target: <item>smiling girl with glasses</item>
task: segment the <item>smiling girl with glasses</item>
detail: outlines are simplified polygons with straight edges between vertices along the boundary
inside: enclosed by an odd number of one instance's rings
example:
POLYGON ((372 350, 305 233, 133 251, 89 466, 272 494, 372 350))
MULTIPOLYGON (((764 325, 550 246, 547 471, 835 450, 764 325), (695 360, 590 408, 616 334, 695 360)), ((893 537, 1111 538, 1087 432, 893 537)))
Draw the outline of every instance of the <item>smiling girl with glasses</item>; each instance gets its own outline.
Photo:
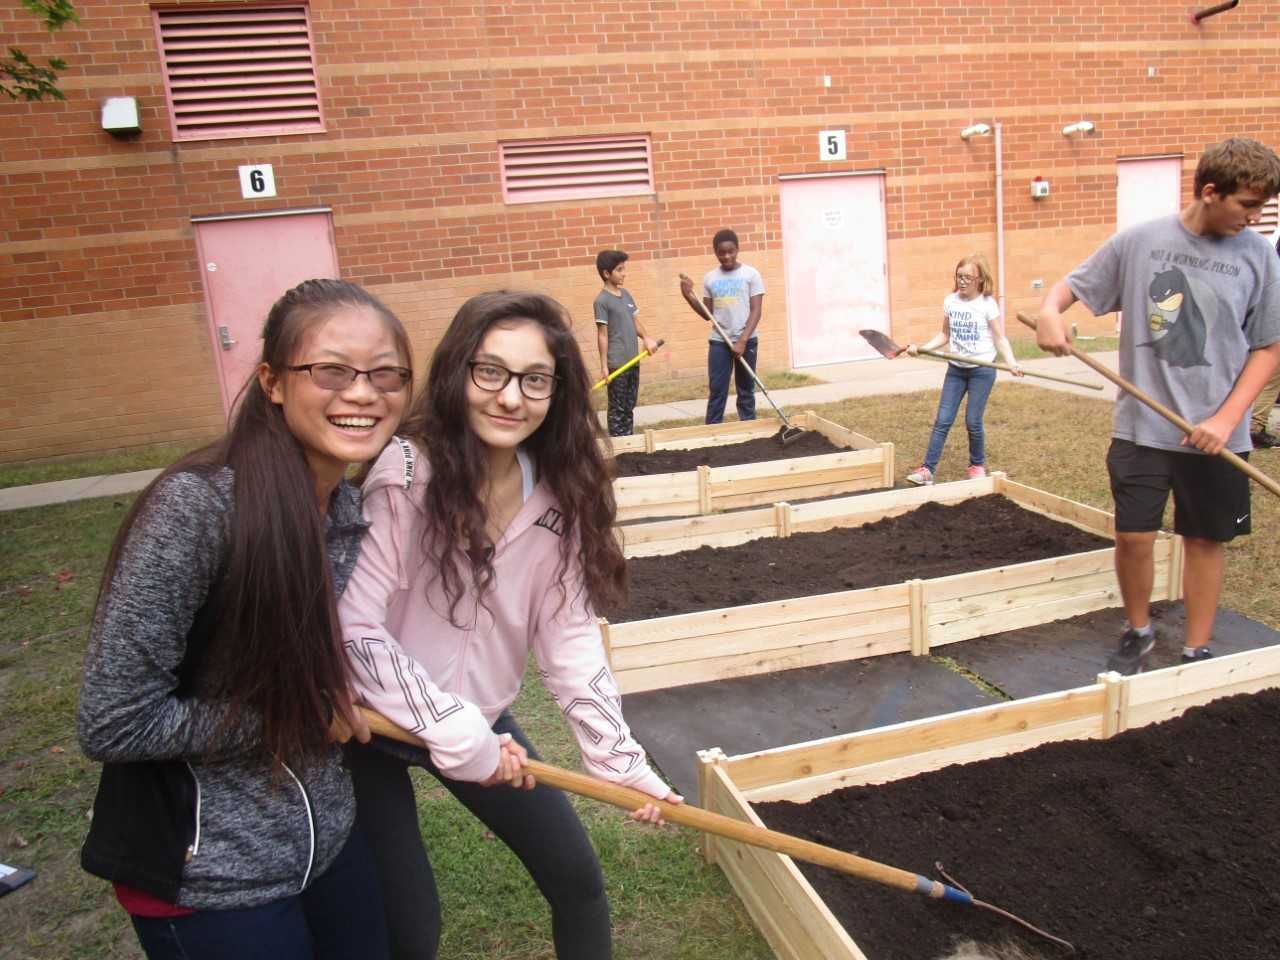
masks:
MULTIPOLYGON (((946 352, 983 361, 993 361, 998 349, 1015 376, 1023 376, 1007 339, 988 263, 982 254, 972 254, 962 259, 955 268, 953 292, 945 297, 942 330, 922 346, 908 345, 906 352, 914 357, 918 350, 935 350, 948 343, 946 352)), ((995 369, 957 360, 949 361, 924 463, 908 474, 905 480, 916 485, 932 484, 948 433, 957 415, 961 401, 968 395, 965 418, 969 439, 969 464, 966 476, 971 479, 986 476, 984 417, 985 408, 996 378, 995 369)))
POLYGON ((262 360, 242 392, 227 436, 168 467, 136 500, 116 537, 99 592, 76 723, 84 754, 105 763, 81 862, 88 871, 112 881, 148 957, 292 960, 386 957, 385 916, 369 851, 354 826, 355 800, 339 748, 328 736, 333 719, 364 730, 353 711, 337 609, 365 534, 359 491, 343 479, 349 466, 377 456, 398 425, 407 397, 409 343, 402 325, 386 307, 358 286, 335 280, 311 280, 291 289, 274 304, 264 325, 262 360))
MULTIPOLYGON (((409 764, 425 768, 520 857, 550 904, 557 957, 598 959, 611 955, 609 912, 600 867, 585 831, 562 792, 534 784, 523 766, 534 749, 508 710, 520 689, 531 653, 578 740, 587 771, 676 803, 679 799, 652 770, 621 716, 619 692, 606 660, 595 610, 615 606, 625 591, 625 562, 612 529, 616 509, 583 359, 562 306, 543 295, 501 292, 477 295, 462 306, 434 353, 425 391, 416 401, 402 438, 380 457, 363 485, 371 532, 339 609, 359 690, 368 704, 423 740, 419 751, 383 740, 349 751, 361 825, 372 839, 386 895, 394 957, 435 957, 440 931, 440 904, 419 829, 409 764)), ((647 803, 632 818, 658 823, 658 809, 647 803)))

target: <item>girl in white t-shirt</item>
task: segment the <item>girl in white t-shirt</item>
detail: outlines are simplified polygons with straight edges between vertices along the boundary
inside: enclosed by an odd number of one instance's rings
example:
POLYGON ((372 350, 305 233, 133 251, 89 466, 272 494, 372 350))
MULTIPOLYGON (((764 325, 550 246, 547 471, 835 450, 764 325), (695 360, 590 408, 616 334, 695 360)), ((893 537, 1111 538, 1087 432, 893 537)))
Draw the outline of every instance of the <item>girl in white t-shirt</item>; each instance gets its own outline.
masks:
MULTIPOLYGON (((945 343, 949 353, 989 362, 995 359, 997 349, 1017 377, 1022 375, 1005 334, 999 307, 993 296, 994 285, 986 258, 980 254, 972 254, 962 259, 955 268, 953 292, 945 298, 942 330, 921 347, 910 343, 906 352, 914 356, 920 350, 936 350, 945 343)), ((923 464, 907 475, 907 482, 919 485, 931 485, 949 431, 956 417, 962 399, 968 394, 965 421, 969 437, 969 465, 967 474, 970 479, 986 475, 983 418, 987 401, 996 378, 996 369, 953 360, 949 362, 930 440, 923 464)))

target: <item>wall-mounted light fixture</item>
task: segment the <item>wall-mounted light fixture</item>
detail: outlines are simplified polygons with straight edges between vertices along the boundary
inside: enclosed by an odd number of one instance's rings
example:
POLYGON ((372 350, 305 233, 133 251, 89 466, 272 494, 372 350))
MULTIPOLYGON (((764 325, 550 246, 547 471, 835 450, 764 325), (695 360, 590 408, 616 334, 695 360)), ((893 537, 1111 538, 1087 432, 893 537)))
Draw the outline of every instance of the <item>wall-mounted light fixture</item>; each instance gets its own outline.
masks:
POLYGON ((106 97, 101 104, 101 123, 102 129, 115 136, 121 137, 140 132, 141 128, 136 98, 128 96, 106 97))
POLYGON ((1094 122, 1087 120, 1081 120, 1074 123, 1064 126, 1061 131, 1064 137, 1069 137, 1077 133, 1088 135, 1093 135, 1096 129, 1094 122))
POLYGON ((960 131, 961 138, 966 141, 973 137, 990 135, 992 132, 992 128, 989 124, 979 122, 966 127, 960 131))

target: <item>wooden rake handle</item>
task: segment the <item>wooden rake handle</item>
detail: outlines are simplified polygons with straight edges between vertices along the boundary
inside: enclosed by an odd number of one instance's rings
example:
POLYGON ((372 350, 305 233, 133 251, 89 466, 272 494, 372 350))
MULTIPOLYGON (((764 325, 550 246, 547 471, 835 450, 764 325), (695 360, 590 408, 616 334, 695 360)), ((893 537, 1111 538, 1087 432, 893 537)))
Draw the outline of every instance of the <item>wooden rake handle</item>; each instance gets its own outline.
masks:
MULTIPOLYGON (((976 359, 962 355, 939 351, 917 348, 917 355, 924 355, 961 363, 978 365, 1008 372, 1012 372, 1013 368, 1006 364, 976 359)), ((1021 368, 1022 375, 1030 377, 1035 377, 1080 387, 1097 390, 1103 390, 1101 385, 1082 382, 1078 380, 1066 377, 1037 372, 1021 368)))
MULTIPOLYGON (((1068 350, 1072 356, 1172 423, 1189 436, 1195 430, 1194 425, 1169 408, 1092 357, 1068 343, 1068 350)), ((1280 484, 1252 464, 1224 446, 1219 455, 1275 496, 1280 497, 1280 484)), ((1034 330, 1038 327, 1036 320, 1020 312, 1016 315, 1020 322, 1034 330)))
MULTIPOLYGON (((527 769, 538 781, 553 787, 631 811, 653 802, 666 820, 707 833, 792 857, 902 890, 964 903, 973 902, 969 894, 956 888, 920 875, 783 833, 771 830, 687 804, 672 804, 631 788, 605 781, 530 758, 527 769)), ((423 742, 374 711, 359 707, 372 733, 423 748, 423 742)))

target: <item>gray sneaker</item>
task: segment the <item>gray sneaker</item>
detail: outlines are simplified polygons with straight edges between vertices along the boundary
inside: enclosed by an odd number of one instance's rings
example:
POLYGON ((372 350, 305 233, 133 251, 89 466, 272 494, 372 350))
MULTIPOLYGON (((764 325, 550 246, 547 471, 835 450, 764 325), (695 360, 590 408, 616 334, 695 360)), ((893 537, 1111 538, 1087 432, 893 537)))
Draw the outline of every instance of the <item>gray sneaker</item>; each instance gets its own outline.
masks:
POLYGON ((1180 658, 1180 662, 1184 664, 1198 662, 1213 658, 1214 655, 1208 645, 1204 645, 1197 648, 1193 648, 1194 653, 1188 654, 1184 652, 1180 658))
POLYGON ((1154 630, 1146 636, 1140 635, 1134 629, 1130 628, 1123 634, 1117 651, 1108 658, 1107 669, 1127 676, 1142 672, 1145 666, 1145 658, 1154 647, 1155 639, 1154 630))

